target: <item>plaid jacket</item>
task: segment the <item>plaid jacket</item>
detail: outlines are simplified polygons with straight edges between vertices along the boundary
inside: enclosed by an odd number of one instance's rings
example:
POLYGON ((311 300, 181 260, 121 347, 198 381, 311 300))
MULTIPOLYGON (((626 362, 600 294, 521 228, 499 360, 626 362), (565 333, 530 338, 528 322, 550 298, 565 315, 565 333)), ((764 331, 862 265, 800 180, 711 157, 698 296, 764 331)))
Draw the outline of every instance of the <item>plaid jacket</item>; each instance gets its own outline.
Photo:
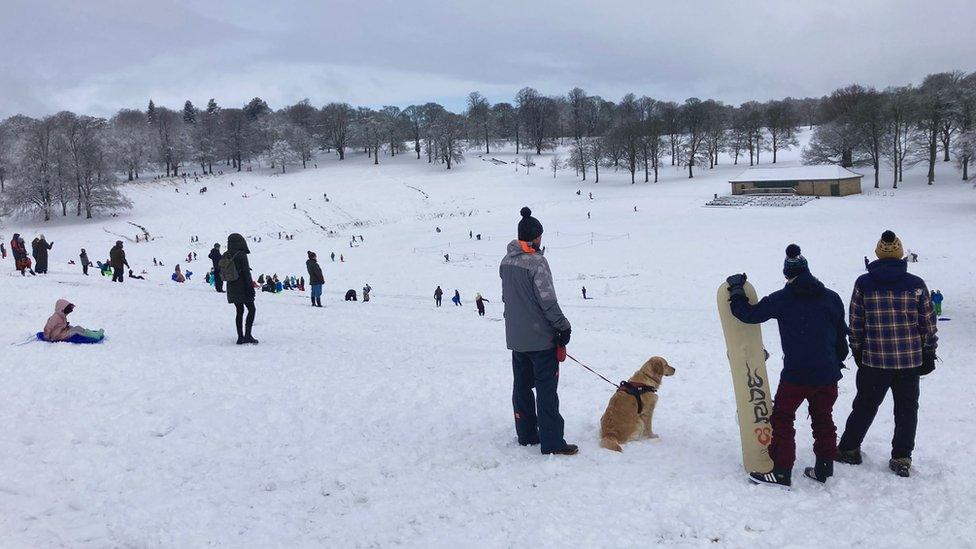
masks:
POLYGON ((883 369, 907 369, 922 366, 922 351, 935 351, 938 342, 936 320, 929 293, 923 280, 907 272, 907 262, 896 259, 874 261, 869 266, 868 273, 859 277, 855 284, 849 310, 850 344, 853 353, 862 352, 862 365, 883 369))

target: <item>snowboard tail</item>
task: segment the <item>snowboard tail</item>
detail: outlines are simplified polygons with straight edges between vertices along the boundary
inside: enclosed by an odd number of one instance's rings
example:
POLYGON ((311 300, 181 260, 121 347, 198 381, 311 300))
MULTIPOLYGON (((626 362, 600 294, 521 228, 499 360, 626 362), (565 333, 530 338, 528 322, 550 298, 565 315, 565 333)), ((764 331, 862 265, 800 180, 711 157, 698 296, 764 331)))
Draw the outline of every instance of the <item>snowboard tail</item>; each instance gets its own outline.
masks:
MULTIPOLYGON (((744 467, 747 472, 768 472, 774 467, 767 448, 772 436, 770 421, 772 410, 771 391, 765 365, 766 353, 763 345, 760 324, 751 325, 741 322, 732 315, 727 283, 723 283, 718 289, 717 304, 727 348, 735 396, 744 467)), ((750 304, 754 304, 759 300, 751 283, 745 282, 744 289, 750 304)))

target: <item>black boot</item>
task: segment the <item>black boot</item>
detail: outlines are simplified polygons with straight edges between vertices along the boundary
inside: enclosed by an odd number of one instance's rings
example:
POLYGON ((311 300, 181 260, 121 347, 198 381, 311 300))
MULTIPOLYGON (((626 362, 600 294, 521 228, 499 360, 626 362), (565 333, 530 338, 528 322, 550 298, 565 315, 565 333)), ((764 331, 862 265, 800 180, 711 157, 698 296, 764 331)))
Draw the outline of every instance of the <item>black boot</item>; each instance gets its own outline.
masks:
POLYGON ((844 450, 838 449, 835 460, 842 463, 853 465, 860 465, 862 462, 862 457, 860 449, 844 450))
POLYGON ((906 478, 910 477, 911 458, 892 458, 889 462, 889 468, 900 477, 906 478))
POLYGON ((316 302, 316 298, 315 297, 311 297, 311 303, 313 307, 315 307, 317 306, 316 302))
POLYGON ((787 469, 778 469, 774 468, 771 472, 765 473, 754 472, 750 473, 750 481, 756 484, 773 486, 788 489, 791 487, 791 470, 787 469))
POLYGON ((559 450, 548 452, 543 452, 544 454, 551 455, 559 455, 570 456, 578 454, 579 450, 577 445, 571 444, 567 444, 564 448, 559 450))
POLYGON ((815 467, 807 467, 804 471, 804 476, 822 483, 826 482, 827 478, 833 476, 833 460, 827 459, 817 459, 815 467))

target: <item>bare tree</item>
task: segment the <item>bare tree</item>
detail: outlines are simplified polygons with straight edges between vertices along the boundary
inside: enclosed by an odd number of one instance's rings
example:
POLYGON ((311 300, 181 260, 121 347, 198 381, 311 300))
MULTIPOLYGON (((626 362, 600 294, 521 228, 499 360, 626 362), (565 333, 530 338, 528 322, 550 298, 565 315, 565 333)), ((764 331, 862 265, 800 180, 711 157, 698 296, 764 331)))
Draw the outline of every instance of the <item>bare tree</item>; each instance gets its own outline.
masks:
POLYGON ((773 156, 772 163, 777 163, 777 154, 779 150, 787 150, 799 144, 796 135, 796 127, 798 123, 798 118, 791 100, 787 99, 779 101, 770 101, 765 107, 765 125, 771 141, 771 149, 773 156))
POLYGON ((555 180, 558 171, 563 165, 559 155, 553 155, 550 161, 550 170, 552 171, 553 177, 555 180))
POLYGON ((472 127, 471 138, 471 143, 475 146, 485 146, 485 154, 490 154, 490 149, 493 130, 492 125, 492 113, 491 106, 488 100, 482 96, 478 91, 469 93, 467 100, 467 118, 472 127))
POLYGON ((326 135, 330 146, 335 148, 340 160, 345 160, 345 152, 348 145, 349 130, 350 124, 354 114, 352 107, 345 103, 331 103, 322 108, 322 117, 326 135))
POLYGON ((682 150, 683 158, 688 168, 688 177, 693 178, 696 161, 702 161, 701 156, 703 152, 703 143, 707 136, 706 130, 710 111, 712 106, 696 98, 688 98, 681 107, 680 116, 683 131, 682 150))
POLYGON ((943 134, 947 118, 951 117, 951 111, 953 104, 954 89, 961 78, 961 72, 945 72, 926 76, 919 89, 919 124, 927 136, 929 156, 929 167, 927 177, 929 186, 935 182, 935 166, 937 158, 937 150, 939 143, 948 143, 948 136, 943 142, 943 134))

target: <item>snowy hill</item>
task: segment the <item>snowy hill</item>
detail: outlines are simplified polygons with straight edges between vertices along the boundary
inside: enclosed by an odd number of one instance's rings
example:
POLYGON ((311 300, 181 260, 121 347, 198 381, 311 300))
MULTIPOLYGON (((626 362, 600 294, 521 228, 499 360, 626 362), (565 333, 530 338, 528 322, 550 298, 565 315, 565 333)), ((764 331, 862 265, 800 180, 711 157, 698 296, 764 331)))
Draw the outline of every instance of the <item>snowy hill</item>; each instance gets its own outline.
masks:
MULTIPOLYGON (((48 276, 20 278, 10 257, 0 263, 1 329, 8 343, 20 343, 41 328, 61 296, 76 304, 72 322, 107 331, 102 346, 4 345, 0 374, 0 534, 3 546, 450 546, 622 546, 660 543, 686 546, 965 545, 975 532, 968 514, 976 493, 968 442, 975 436, 972 357, 976 355, 972 229, 976 194, 946 162, 932 188, 917 167, 898 191, 875 192, 865 170, 865 195, 812 201, 799 208, 705 208, 704 204, 747 166, 720 165, 688 181, 685 169, 666 166, 659 184, 629 183, 629 173, 605 170, 599 184, 578 181, 565 169, 554 179, 545 157, 527 175, 510 151, 481 158, 475 153, 449 172, 407 155, 380 159, 319 157, 317 167, 277 176, 267 169, 193 180, 127 184, 132 211, 88 222, 5 220, 0 228, 6 242, 17 231, 28 241, 42 231, 54 244, 48 276), (795 475, 793 492, 772 491, 747 484, 742 471, 730 376, 714 301, 715 289, 727 275, 744 271, 763 295, 780 287, 784 247, 798 242, 814 274, 846 300, 882 230, 891 228, 921 259, 909 269, 944 292, 946 322, 940 322, 940 366, 923 380, 914 477, 899 479, 886 469, 892 425, 890 400, 883 406, 865 443, 866 463, 858 468, 840 466, 826 488, 795 475), (562 365, 560 395, 568 440, 582 446, 577 458, 546 457, 514 443, 510 354, 505 348, 498 265, 525 204, 545 226, 544 242, 563 308, 575 327, 570 352, 614 380, 626 378, 651 355, 665 356, 678 373, 664 382, 654 420, 660 440, 630 443, 619 455, 598 448, 599 419, 612 392, 605 383, 570 362, 562 365), (235 230, 248 236, 254 274, 305 275, 306 249, 317 252, 326 277, 325 309, 312 309, 305 293, 259 294, 254 348, 234 345, 233 309, 203 281, 209 248, 235 230), (98 261, 122 237, 132 266, 149 278, 117 284, 68 264, 83 246, 98 261), (461 292, 463 307, 434 308, 432 294, 436 285, 461 292), (343 293, 369 283, 375 291, 369 304, 342 302, 343 293), (168 280, 176 262, 195 273, 185 286, 168 280), (479 318, 472 305, 476 291, 490 300, 487 318, 479 318), (135 243, 135 224, 146 228, 155 240, 135 243), (583 285, 595 299, 580 299, 583 285)), ((813 461, 807 414, 797 417, 798 470, 813 461)), ((841 431, 854 394, 853 371, 846 373, 834 416, 841 431)), ((763 326, 774 381, 783 363, 776 327, 763 326)), ((782 165, 796 165, 800 153, 791 150, 782 165)))

